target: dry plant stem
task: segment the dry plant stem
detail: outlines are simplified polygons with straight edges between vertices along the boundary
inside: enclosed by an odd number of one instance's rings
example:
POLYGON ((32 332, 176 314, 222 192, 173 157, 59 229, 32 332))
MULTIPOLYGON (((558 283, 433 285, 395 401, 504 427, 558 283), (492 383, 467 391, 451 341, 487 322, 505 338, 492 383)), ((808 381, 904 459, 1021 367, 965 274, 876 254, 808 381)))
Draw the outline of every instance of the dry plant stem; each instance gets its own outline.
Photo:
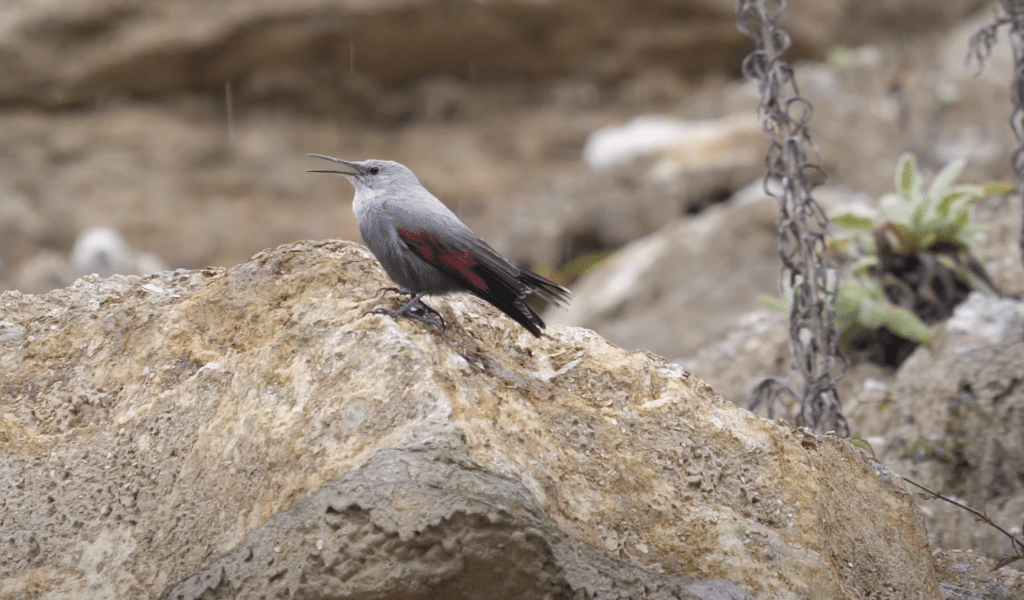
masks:
POLYGON ((849 431, 835 387, 845 368, 845 361, 838 355, 839 337, 836 327, 835 300, 836 288, 827 259, 825 237, 828 221, 823 209, 813 198, 811 176, 820 174, 822 169, 808 159, 809 150, 814 151, 808 128, 812 112, 809 102, 800 95, 791 67, 783 59, 791 44, 788 35, 777 27, 776 20, 786 7, 785 0, 738 0, 737 21, 739 29, 754 40, 757 49, 744 59, 743 71, 746 78, 758 84, 763 128, 771 143, 766 156, 765 191, 779 202, 779 248, 784 273, 793 289, 790 323, 790 341, 794 367, 802 376, 803 390, 794 394, 801 402, 800 424, 819 434, 832 430, 842 437, 849 436, 849 431))
POLYGON ((981 521, 991 526, 1007 536, 1010 540, 1015 553, 1019 556, 1024 555, 1024 543, 1019 540, 1012 534, 993 522, 986 514, 932 490, 904 476, 901 476, 906 482, 911 484, 927 493, 930 497, 942 500, 969 512, 974 515, 981 521))
MULTIPOLYGON (((1024 203, 1024 0, 1000 0, 1003 15, 998 17, 994 22, 978 30, 972 38, 967 58, 969 62, 974 60, 982 67, 998 37, 998 31, 1003 25, 1008 25, 1008 34, 1014 61, 1014 70, 1010 90, 1012 106, 1009 122, 1018 144, 1011 158, 1013 168, 1018 180, 1018 191, 1024 203)), ((1022 220, 1019 245, 1022 261, 1024 261, 1024 220, 1022 220)))

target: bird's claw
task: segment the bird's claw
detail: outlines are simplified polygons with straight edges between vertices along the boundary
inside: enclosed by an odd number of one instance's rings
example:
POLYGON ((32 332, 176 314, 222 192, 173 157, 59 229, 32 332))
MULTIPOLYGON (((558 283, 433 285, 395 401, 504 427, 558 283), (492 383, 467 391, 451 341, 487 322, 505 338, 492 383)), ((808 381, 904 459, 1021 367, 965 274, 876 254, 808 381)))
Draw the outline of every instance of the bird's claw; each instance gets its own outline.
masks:
MULTIPOLYGON (((440 334, 444 334, 447 325, 439 312, 421 301, 417 299, 396 310, 390 310, 380 307, 373 309, 368 314, 380 314, 387 315, 393 318, 408 317, 412 319, 431 326, 438 330, 440 334)), ((409 294, 408 291, 397 288, 382 288, 382 291, 395 291, 402 294, 409 294)))
POLYGON ((379 298, 389 292, 393 292, 397 294, 410 296, 413 295, 410 291, 402 289, 397 287, 391 286, 381 287, 376 293, 375 296, 379 298))
POLYGON ((438 311, 422 302, 419 302, 403 311, 400 309, 390 314, 396 318, 402 316, 406 316, 420 322, 433 326, 440 334, 444 334, 446 326, 444 319, 438 311))
POLYGON ((442 335, 444 335, 446 325, 442 317, 438 313, 436 320, 425 315, 419 316, 414 316, 411 312, 408 316, 416 320, 434 327, 442 335))

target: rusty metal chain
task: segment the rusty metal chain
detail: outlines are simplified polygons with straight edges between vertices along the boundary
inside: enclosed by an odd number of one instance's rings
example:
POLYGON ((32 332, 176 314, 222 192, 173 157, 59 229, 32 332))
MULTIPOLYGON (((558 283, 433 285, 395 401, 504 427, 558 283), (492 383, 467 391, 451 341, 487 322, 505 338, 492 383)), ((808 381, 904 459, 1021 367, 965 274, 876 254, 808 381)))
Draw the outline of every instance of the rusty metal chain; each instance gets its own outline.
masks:
MULTIPOLYGON (((1024 202, 1024 0, 1000 0, 1003 14, 992 23, 979 29, 971 39, 968 60, 975 60, 981 68, 997 40, 999 28, 1008 24, 1010 42, 1014 63, 1014 73, 1010 88, 1012 106, 1010 118, 1010 125, 1019 144, 1011 156, 1012 167, 1019 180, 1018 190, 1024 202)), ((1024 219, 1022 219, 1019 246, 1022 261, 1024 261, 1024 219)))
POLYGON ((736 17, 739 30, 755 41, 755 50, 745 58, 742 67, 745 78, 759 85, 762 126, 771 143, 766 155, 765 191, 779 202, 779 251, 783 265, 783 274, 792 288, 790 323, 790 344, 794 368, 801 377, 802 390, 798 393, 774 378, 759 385, 751 399, 751 411, 766 402, 772 415, 772 405, 782 392, 789 394, 800 401, 799 424, 819 434, 832 430, 844 438, 850 434, 835 387, 847 366, 838 351, 839 337, 836 327, 835 300, 837 285, 835 272, 828 263, 825 238, 828 222, 825 212, 812 196, 812 177, 822 176, 822 170, 808 155, 818 156, 808 130, 812 106, 800 93, 791 68, 783 57, 791 45, 790 37, 777 26, 777 19, 787 6, 785 0, 738 0, 736 17))

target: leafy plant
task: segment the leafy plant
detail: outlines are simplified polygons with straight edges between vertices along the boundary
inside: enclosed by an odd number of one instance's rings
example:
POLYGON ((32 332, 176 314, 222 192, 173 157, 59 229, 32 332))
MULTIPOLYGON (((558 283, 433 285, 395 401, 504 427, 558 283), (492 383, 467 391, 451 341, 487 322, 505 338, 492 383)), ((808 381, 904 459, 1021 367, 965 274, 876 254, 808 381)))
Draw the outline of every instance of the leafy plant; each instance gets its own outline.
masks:
MULTIPOLYGON (((851 229, 871 232, 871 237, 861 236, 864 257, 854 267, 854 271, 876 266, 887 255, 912 255, 922 252, 950 255, 969 251, 971 236, 978 230, 973 222, 972 203, 985 196, 1013 193, 1013 187, 1004 181, 978 185, 954 185, 967 164, 962 160, 952 162, 939 172, 927 189, 921 176, 914 155, 907 153, 900 157, 896 172, 897 193, 884 196, 879 203, 879 214, 875 217, 846 213, 833 218, 834 222, 851 229)), ((985 278, 980 278, 966 266, 952 261, 943 262, 971 283, 971 287, 995 295, 995 291, 985 278)), ((854 239, 850 236, 835 237, 832 249, 842 249, 854 239)))
POLYGON ((903 338, 918 343, 927 343, 931 341, 932 335, 930 327, 909 309, 891 303, 885 293, 881 281, 866 274, 855 274, 850 280, 840 282, 836 299, 837 329, 840 333, 841 344, 845 347, 849 347, 857 337, 867 330, 874 330, 884 327, 903 338))
MULTIPOLYGON (((931 333, 927 324, 949 317, 954 307, 972 290, 998 295, 980 263, 971 252, 971 239, 978 229, 973 220, 973 205, 979 199, 990 195, 1011 193, 1013 189, 1008 183, 996 182, 979 185, 956 185, 965 167, 965 161, 955 161, 944 168, 926 185, 913 154, 901 155, 897 165, 895 181, 896 192, 882 197, 876 216, 847 213, 835 217, 833 221, 855 231, 850 234, 835 236, 829 241, 830 249, 839 251, 853 247, 859 250, 849 268, 850 279, 841 282, 837 296, 838 324, 844 344, 853 344, 867 332, 886 330, 909 344, 908 349, 891 354, 898 365, 916 344, 930 341, 931 333)), ((893 344, 894 340, 882 337, 881 344, 893 344)))
MULTIPOLYGON (((837 329, 840 333, 842 343, 846 347, 852 338, 867 329, 875 329, 885 326, 904 337, 919 343, 928 343, 931 339, 931 329, 910 311, 892 304, 887 298, 879 281, 862 273, 858 273, 847 280, 839 282, 836 298, 837 329)), ((760 300, 768 308, 782 312, 788 311, 792 301, 792 287, 787 280, 782 282, 782 298, 762 296, 760 300)))
MULTIPOLYGON (((852 231, 830 236, 827 242, 832 253, 845 253, 850 261, 838 283, 836 299, 837 327, 844 350, 875 347, 871 357, 882 363, 897 366, 917 344, 930 342, 932 334, 928 324, 950 316, 954 307, 972 290, 998 295, 980 263, 971 253, 971 238, 978 229, 973 220, 973 205, 980 197, 1010 193, 1014 190, 1008 183, 997 182, 980 185, 956 185, 965 167, 964 160, 949 164, 926 186, 914 156, 908 153, 899 158, 895 180, 896 191, 881 198, 876 214, 867 215, 850 212, 834 217, 833 221, 852 231)), ((784 285, 783 300, 761 300, 770 306, 785 308, 791 304, 791 291, 784 285)))

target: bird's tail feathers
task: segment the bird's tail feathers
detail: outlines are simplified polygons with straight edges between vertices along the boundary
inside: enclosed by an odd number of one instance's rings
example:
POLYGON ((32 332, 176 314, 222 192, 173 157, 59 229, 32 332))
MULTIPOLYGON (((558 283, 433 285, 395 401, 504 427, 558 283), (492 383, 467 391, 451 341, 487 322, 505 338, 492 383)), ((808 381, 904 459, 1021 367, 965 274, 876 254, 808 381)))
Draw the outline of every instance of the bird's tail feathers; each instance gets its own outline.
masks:
POLYGON ((572 295, 569 290, 525 268, 520 267, 520 271, 519 279, 524 285, 530 293, 534 293, 548 301, 553 303, 562 308, 567 307, 572 295))

